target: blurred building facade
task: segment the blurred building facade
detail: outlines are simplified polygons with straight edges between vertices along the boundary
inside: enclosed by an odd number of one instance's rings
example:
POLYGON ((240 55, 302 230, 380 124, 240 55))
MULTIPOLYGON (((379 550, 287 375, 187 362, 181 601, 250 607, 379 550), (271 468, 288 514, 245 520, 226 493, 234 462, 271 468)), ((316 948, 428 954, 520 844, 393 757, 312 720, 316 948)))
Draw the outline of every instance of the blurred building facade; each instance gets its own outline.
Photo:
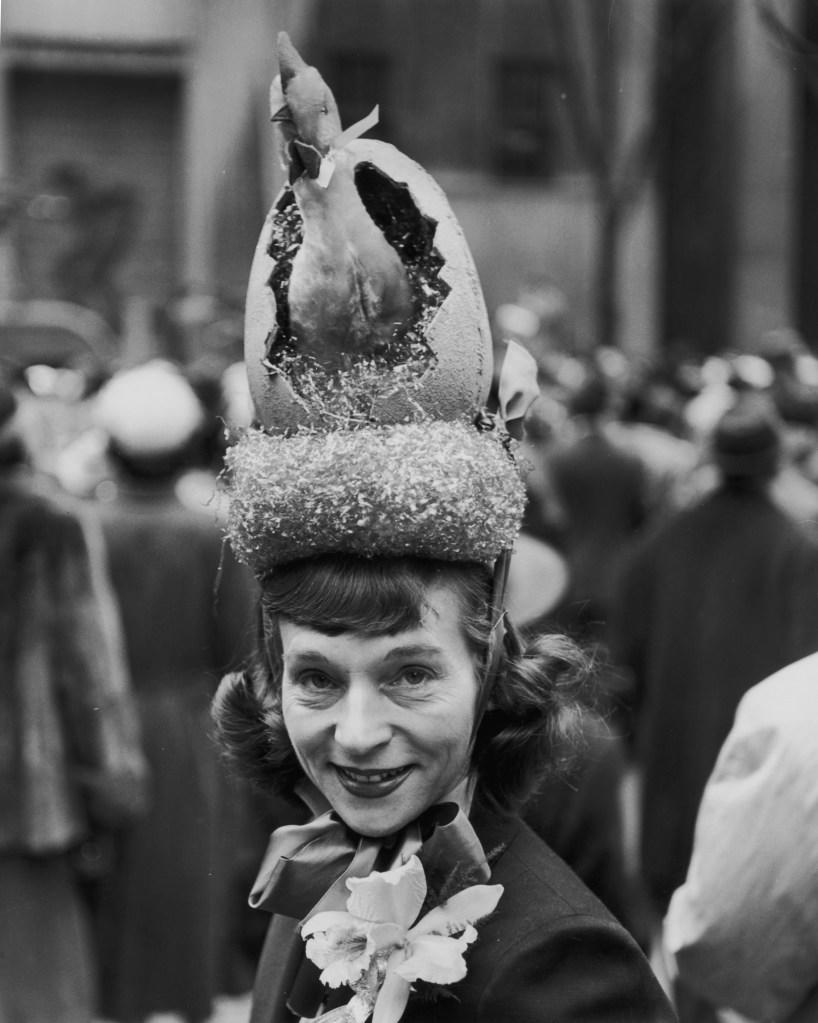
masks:
MULTIPOLYGON (((98 310, 135 299, 162 304, 187 289, 242 291, 261 221, 280 183, 268 122, 268 87, 277 69, 274 38, 283 27, 331 84, 347 125, 380 103, 381 122, 374 135, 394 143, 428 169, 444 186, 472 248, 490 308, 517 298, 522 287, 555 288, 566 297, 578 339, 592 341, 592 309, 599 208, 555 68, 563 56, 544 16, 545 0, 171 0, 71 0, 4 0, 0 52, 0 175, 7 184, 0 270, 0 297, 67 298, 98 310)), ((734 153, 735 177, 723 185, 735 197, 730 332, 723 345, 739 346, 766 328, 793 321, 798 311, 796 287, 806 249, 795 244, 800 174, 797 79, 755 17, 755 6, 728 0, 703 0, 731 8, 728 116, 741 122, 734 153)), ((642 187, 622 229, 617 287, 622 347, 635 352, 650 351, 667 327, 661 317, 661 267, 666 231, 654 185, 642 187)), ((623 136, 636 133, 653 110, 659 24, 654 0, 626 0, 615 49, 612 108, 623 136)))

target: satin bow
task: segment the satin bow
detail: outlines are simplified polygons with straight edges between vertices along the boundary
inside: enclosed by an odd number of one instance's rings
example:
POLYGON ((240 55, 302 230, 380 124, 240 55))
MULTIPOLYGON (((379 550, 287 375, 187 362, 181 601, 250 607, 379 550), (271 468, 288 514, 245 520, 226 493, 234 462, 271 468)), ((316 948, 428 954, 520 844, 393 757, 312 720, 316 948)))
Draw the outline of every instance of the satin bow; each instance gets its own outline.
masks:
MULTIPOLYGON (((464 885, 488 881, 491 874, 484 851, 467 817, 456 803, 442 803, 431 808, 395 836, 384 838, 366 838, 350 830, 332 810, 325 810, 305 825, 287 825, 274 831, 250 896, 250 905, 302 922, 321 910, 344 910, 349 893, 345 883, 348 877, 365 877, 374 870, 386 870, 416 853, 423 864, 431 891, 439 890, 455 875, 464 885)), ((302 945, 290 978, 287 1006, 299 1016, 315 1016, 326 993, 319 981, 317 968, 304 956, 302 945)), ((314 813, 318 807, 313 790, 301 794, 314 813)))

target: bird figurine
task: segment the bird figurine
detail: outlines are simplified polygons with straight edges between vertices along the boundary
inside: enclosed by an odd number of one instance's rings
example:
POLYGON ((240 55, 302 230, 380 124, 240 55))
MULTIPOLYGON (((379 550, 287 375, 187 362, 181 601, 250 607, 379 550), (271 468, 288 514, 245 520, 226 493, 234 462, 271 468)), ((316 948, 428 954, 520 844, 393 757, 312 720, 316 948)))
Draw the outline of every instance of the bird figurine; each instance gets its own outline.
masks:
POLYGON ((354 158, 344 147, 340 117, 334 97, 318 70, 301 58, 285 31, 278 35, 279 72, 271 91, 272 119, 280 134, 281 149, 302 221, 303 239, 292 263, 287 292, 290 328, 298 354, 310 355, 327 371, 347 368, 357 359, 384 352, 401 326, 409 321, 415 304, 405 264, 366 210, 356 186, 354 158))

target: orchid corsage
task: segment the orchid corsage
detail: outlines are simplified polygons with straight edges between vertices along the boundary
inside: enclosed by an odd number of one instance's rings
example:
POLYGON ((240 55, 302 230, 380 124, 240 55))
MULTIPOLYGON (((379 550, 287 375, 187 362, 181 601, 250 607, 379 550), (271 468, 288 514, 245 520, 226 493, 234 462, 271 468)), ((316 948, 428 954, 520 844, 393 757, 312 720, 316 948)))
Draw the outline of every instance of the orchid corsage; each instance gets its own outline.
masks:
POLYGON ((372 1023, 399 1023, 416 980, 440 986, 462 980, 467 974, 464 952, 478 936, 473 924, 493 912, 502 894, 503 885, 475 885, 464 889, 417 919, 427 895, 427 882, 421 862, 414 854, 402 865, 386 872, 373 872, 365 878, 348 878, 347 911, 323 911, 306 921, 300 931, 306 942, 306 954, 321 970, 320 981, 331 988, 349 985, 354 993, 349 1002, 316 1018, 323 1023, 365 1023, 372 1015, 372 1023))

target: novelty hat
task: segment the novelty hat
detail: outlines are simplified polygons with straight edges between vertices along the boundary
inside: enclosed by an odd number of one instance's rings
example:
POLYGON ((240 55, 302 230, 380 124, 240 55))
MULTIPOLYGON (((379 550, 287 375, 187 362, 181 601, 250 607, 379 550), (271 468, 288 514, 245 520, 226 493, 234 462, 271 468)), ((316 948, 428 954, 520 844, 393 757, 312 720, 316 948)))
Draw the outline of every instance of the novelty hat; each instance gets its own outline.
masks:
MULTIPOLYGON (((271 91, 272 114, 289 180, 265 220, 251 269, 245 317, 245 364, 258 421, 227 450, 225 475, 230 496, 228 534, 237 556, 261 577, 282 563, 331 551, 373 557, 411 555, 491 564, 515 542, 526 494, 503 421, 485 411, 492 374, 492 345, 487 313, 469 247, 442 190, 422 168, 391 145, 358 137, 377 122, 377 110, 344 132, 332 94, 317 70, 303 61, 284 32, 279 35, 280 74, 271 91)), ((532 389, 518 380, 501 381, 501 403, 508 404, 532 389)))

